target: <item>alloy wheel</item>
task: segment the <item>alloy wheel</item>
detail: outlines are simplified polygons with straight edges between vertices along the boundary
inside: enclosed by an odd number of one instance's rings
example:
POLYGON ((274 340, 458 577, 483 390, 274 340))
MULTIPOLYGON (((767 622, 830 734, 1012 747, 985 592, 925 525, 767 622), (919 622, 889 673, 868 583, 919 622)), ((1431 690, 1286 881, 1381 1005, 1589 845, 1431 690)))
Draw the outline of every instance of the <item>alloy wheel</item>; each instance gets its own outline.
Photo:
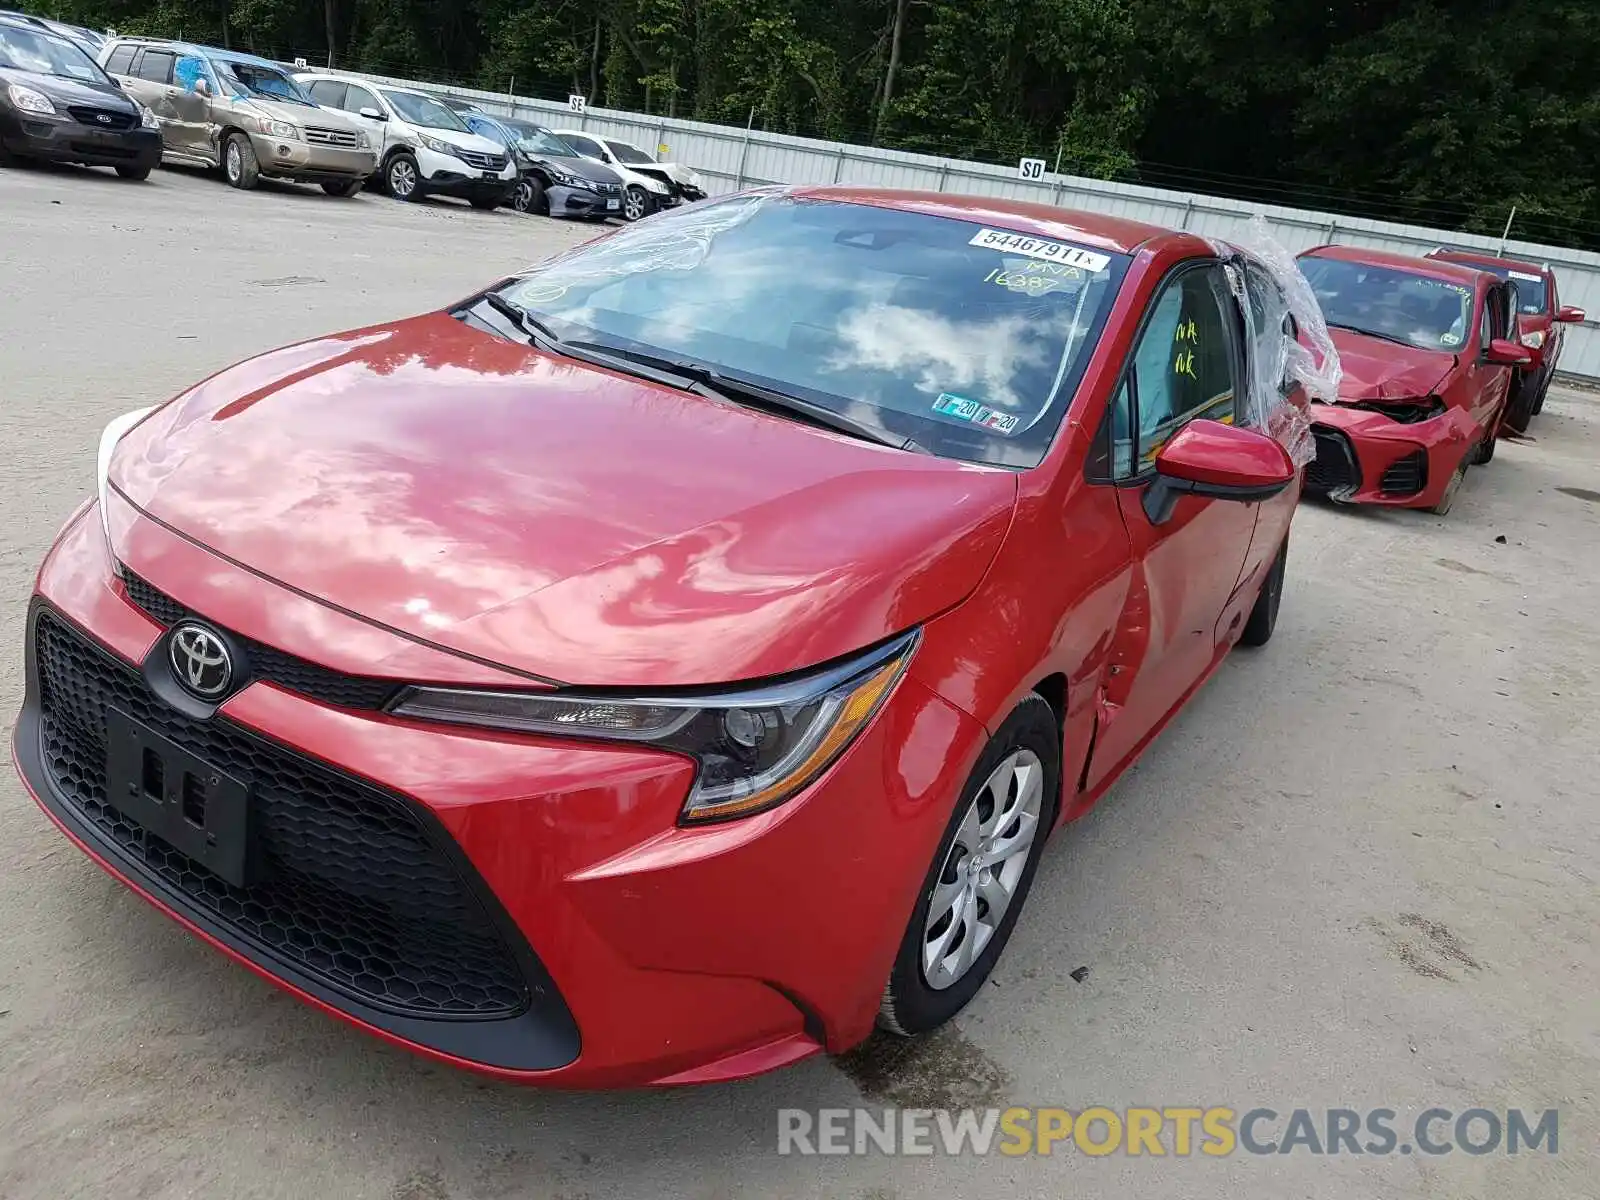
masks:
POLYGON ((408 160, 398 157, 391 165, 389 172, 389 182, 392 193, 401 198, 407 198, 414 192, 417 180, 415 171, 408 160))
POLYGON ((241 151, 237 141, 229 139, 225 151, 225 169, 229 183, 238 183, 241 177, 243 168, 241 151))
POLYGON ((637 221, 647 214, 647 199, 642 189, 635 187, 631 187, 626 190, 623 204, 624 216, 629 221, 637 221))
POLYGON ((1026 869, 1030 850, 1038 834, 1044 795, 1044 768, 1032 750, 1018 749, 1006 757, 973 796, 937 879, 924 928, 921 963, 927 986, 936 991, 951 987, 966 975, 1006 917, 1026 869))

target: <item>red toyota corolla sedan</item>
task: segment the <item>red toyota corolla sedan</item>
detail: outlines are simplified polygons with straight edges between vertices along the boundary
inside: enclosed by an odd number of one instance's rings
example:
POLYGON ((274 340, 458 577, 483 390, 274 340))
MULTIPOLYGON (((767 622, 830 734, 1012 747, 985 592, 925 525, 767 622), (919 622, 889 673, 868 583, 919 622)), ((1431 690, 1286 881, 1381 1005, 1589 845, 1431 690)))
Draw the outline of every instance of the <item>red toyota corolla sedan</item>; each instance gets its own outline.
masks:
POLYGON ((1528 351, 1517 342, 1511 286, 1486 272, 1440 261, 1354 247, 1325 246, 1302 253, 1298 261, 1318 300, 1338 351, 1343 373, 1337 401, 1316 407, 1316 457, 1306 475, 1306 488, 1338 501, 1427 509, 1441 516, 1450 510, 1468 466, 1491 461, 1514 369, 1531 361, 1528 351))
POLYGON ((1186 234, 1034 205, 929 194, 824 189, 758 191, 651 218, 434 314, 312 340, 240 364, 105 431, 98 496, 74 515, 42 564, 27 626, 27 694, 13 743, 20 773, 46 813, 101 866, 196 934, 316 1006, 411 1049, 513 1080, 580 1087, 701 1082, 744 1076, 860 1042, 878 1022, 903 1035, 935 1028, 970 1001, 1007 943, 1050 829, 1083 814, 1238 642, 1264 643, 1276 622, 1299 480, 1281 398, 1304 405, 1294 378, 1293 299, 1262 261, 1186 234))

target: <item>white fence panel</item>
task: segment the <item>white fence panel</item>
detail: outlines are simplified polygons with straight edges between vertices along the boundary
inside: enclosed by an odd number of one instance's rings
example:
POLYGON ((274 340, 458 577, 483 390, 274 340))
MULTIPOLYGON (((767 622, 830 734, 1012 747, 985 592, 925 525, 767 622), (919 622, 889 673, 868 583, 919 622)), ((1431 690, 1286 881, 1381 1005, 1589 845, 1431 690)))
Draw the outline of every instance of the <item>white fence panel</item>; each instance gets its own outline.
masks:
MULTIPOLYGON (((1221 238, 1236 235, 1254 214, 1264 214, 1276 237, 1294 252, 1332 241, 1418 255, 1442 244, 1500 252, 1500 239, 1319 212, 1049 173, 1038 183, 1018 179, 1016 167, 986 164, 593 108, 579 116, 563 103, 368 75, 373 80, 473 100, 489 112, 519 116, 558 128, 577 128, 631 142, 652 153, 660 143, 669 147, 662 157, 691 165, 700 172, 713 195, 763 183, 836 184, 919 189, 1027 200, 1109 214, 1221 238)), ((1586 309, 1590 319, 1570 329, 1560 365, 1564 373, 1600 382, 1600 254, 1512 240, 1504 242, 1503 252, 1556 268, 1562 303, 1586 309)))

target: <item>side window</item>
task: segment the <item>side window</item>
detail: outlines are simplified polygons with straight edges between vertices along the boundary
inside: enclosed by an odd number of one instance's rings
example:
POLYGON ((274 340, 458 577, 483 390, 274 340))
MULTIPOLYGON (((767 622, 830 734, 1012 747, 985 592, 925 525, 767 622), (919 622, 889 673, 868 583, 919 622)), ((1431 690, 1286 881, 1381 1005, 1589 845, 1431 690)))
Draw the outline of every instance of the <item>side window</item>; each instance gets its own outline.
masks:
POLYGON ((146 50, 139 61, 137 74, 139 78, 158 83, 167 83, 171 81, 176 56, 173 52, 146 50))
POLYGON ((1201 417, 1232 422, 1235 410, 1235 349, 1226 306, 1232 302, 1219 268, 1187 270, 1166 284, 1135 349, 1129 378, 1133 411, 1136 417, 1134 471, 1148 467, 1167 440, 1188 421, 1201 417))
POLYGON ((1479 329, 1480 335, 1480 349, 1486 352, 1492 339, 1495 335, 1495 320, 1494 311, 1495 307, 1494 292, 1485 295, 1479 329))
POLYGON ((321 80, 312 83, 309 90, 312 98, 325 107, 337 109, 344 107, 347 86, 343 81, 321 80))
POLYGON ((374 95, 365 89, 354 85, 349 85, 342 105, 345 110, 352 112, 359 113, 362 108, 370 108, 380 112, 384 111, 374 95))
POLYGON ((110 74, 127 76, 132 63, 135 47, 126 43, 115 48, 109 56, 104 69, 110 74))
POLYGON ((563 138, 567 143, 581 155, 597 158, 605 158, 602 149, 594 140, 582 136, 574 135, 563 138))
POLYGON ((199 80, 206 79, 208 87, 212 86, 208 77, 209 73, 204 63, 200 58, 192 56, 183 56, 176 60, 173 70, 173 79, 175 84, 187 91, 194 91, 199 80))

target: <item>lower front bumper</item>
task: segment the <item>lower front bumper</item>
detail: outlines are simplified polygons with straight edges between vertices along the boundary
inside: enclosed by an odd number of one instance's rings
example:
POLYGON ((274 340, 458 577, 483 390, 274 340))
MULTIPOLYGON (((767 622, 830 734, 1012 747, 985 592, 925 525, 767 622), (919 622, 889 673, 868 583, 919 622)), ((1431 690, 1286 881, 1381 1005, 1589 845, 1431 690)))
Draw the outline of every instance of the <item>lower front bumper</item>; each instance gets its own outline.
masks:
POLYGON ((375 152, 311 144, 272 138, 262 134, 252 134, 251 139, 261 172, 270 177, 306 182, 345 182, 370 177, 378 167, 375 152))
POLYGON ((1482 434, 1464 411, 1452 408, 1439 417, 1407 425, 1381 413, 1346 406, 1317 403, 1313 410, 1317 457, 1307 469, 1306 490, 1342 502, 1428 509, 1439 503, 1464 458, 1474 450, 1482 434))
MULTIPOLYGON (((402 1015, 330 985, 316 960, 276 952, 240 925, 242 906, 272 898, 220 894, 241 910, 196 899, 194 879, 174 879, 106 829, 45 749, 51 690, 41 682, 38 624, 48 614, 128 679, 166 652, 167 624, 133 601, 112 566, 93 506, 71 524, 41 570, 30 626, 25 707, 13 741, 18 767, 42 809, 109 872, 161 909, 253 970, 334 1015, 418 1052, 517 1081, 571 1087, 678 1084, 739 1077, 854 1044, 871 1031, 884 981, 952 801, 983 742, 982 728, 908 676, 857 745, 808 791, 774 812, 714 827, 681 829, 675 820, 692 777, 693 766, 673 755, 424 725, 331 706, 273 682, 250 682, 211 718, 185 726, 150 704, 133 714, 208 749, 221 734, 307 766, 323 783, 289 787, 285 768, 226 767, 251 779, 252 819, 261 818, 275 872, 328 822, 315 806, 345 803, 328 779, 375 794, 411 821, 478 899, 514 958, 529 997, 525 1012, 489 1020, 402 1015), (843 847, 870 848, 871 867, 818 876, 843 847)), ((181 606, 257 643, 327 620, 326 609, 199 551, 150 521, 118 533, 118 557, 181 606), (172 573, 179 553, 209 561, 204 571, 172 573), (272 612, 275 633, 253 624, 248 612, 272 612)), ((362 883, 358 899, 404 909, 408 898, 362 883)), ((82 705, 77 670, 57 692, 82 705)), ((96 766, 85 758, 73 770, 86 779, 96 766)), ((314 855, 295 871, 324 872, 314 855)), ((280 651, 305 655, 306 645, 279 645, 280 651)))
POLYGON ((53 161, 139 169, 154 169, 161 162, 162 142, 158 131, 139 127, 118 131, 108 131, 61 118, 37 117, 0 109, 0 141, 8 150, 21 155, 53 161))

